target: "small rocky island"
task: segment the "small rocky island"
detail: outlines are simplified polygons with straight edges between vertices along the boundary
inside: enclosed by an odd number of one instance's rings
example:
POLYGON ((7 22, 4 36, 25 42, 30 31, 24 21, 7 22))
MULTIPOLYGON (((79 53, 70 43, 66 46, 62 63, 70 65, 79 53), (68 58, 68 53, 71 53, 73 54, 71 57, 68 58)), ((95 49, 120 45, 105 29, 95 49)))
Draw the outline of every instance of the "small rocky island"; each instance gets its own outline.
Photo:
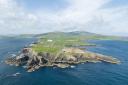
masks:
MULTIPOLYGON (((85 48, 84 50, 78 47, 85 46, 90 46, 91 44, 86 43, 81 40, 85 39, 85 38, 81 36, 78 36, 78 35, 74 37, 74 35, 72 36, 68 36, 68 38, 66 33, 66 35, 62 34, 61 34, 59 38, 58 35, 54 33, 52 34, 46 34, 41 37, 37 43, 34 43, 29 46, 22 49, 20 54, 14 57, 10 57, 7 59, 5 61, 6 64, 18 66, 24 66, 27 70, 28 72, 32 72, 42 67, 51 66, 53 66, 63 68, 69 67, 69 66, 81 63, 92 62, 94 63, 99 62, 105 62, 113 64, 119 64, 120 62, 119 60, 110 56, 106 56, 101 54, 95 53, 88 51, 85 48), (81 39, 79 38, 82 37, 81 39), (58 36, 55 36, 56 35, 58 36)), ((94 45, 93 43, 92 45, 94 45)))

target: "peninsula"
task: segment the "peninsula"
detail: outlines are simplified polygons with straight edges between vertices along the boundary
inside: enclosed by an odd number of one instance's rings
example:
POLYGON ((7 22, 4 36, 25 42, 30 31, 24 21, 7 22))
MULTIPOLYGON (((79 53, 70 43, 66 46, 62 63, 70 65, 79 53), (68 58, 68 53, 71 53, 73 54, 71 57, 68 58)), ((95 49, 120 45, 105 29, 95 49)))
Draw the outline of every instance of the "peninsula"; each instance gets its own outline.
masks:
POLYGON ((121 61, 117 59, 112 57, 113 56, 108 56, 92 52, 88 51, 86 48, 86 46, 97 46, 94 44, 92 44, 85 41, 85 40, 94 39, 110 39, 108 38, 114 39, 118 39, 115 37, 108 37, 95 34, 84 32, 50 32, 52 33, 47 33, 40 35, 38 35, 39 40, 22 49, 20 54, 16 56, 7 58, 5 61, 6 64, 18 66, 24 66, 27 70, 28 72, 32 72, 42 67, 50 66, 54 66, 62 68, 70 67, 69 66, 81 63, 92 62, 92 63, 101 62, 105 62, 113 64, 119 64, 120 62, 121 61))

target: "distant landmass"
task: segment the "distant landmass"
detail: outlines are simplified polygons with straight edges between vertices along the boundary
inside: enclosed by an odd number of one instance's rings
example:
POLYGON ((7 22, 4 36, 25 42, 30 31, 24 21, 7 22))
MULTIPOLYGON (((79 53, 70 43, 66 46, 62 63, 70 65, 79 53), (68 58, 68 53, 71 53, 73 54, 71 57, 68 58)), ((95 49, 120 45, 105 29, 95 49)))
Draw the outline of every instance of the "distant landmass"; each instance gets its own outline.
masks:
POLYGON ((114 40, 112 39, 117 40, 128 40, 128 37, 120 36, 114 36, 110 35, 112 36, 106 35, 104 35, 93 33, 88 32, 84 31, 75 31, 71 32, 50 32, 41 34, 33 35, 37 37, 47 36, 52 37, 63 36, 67 37, 68 36, 76 36, 85 37, 89 39, 96 39, 109 40, 114 40))
POLYGON ((128 40, 128 37, 120 36, 112 36, 104 35, 93 33, 88 32, 84 31, 73 31, 71 32, 51 32, 39 34, 24 34, 16 35, 12 34, 8 35, 0 35, 0 38, 11 38, 9 37, 16 38, 28 38, 35 37, 39 38, 43 36, 47 36, 46 35, 50 37, 53 35, 53 37, 62 36, 66 36, 64 37, 69 36, 85 36, 89 38, 87 39, 100 39, 104 40, 102 39, 110 40, 114 40, 112 39, 117 40, 128 40))

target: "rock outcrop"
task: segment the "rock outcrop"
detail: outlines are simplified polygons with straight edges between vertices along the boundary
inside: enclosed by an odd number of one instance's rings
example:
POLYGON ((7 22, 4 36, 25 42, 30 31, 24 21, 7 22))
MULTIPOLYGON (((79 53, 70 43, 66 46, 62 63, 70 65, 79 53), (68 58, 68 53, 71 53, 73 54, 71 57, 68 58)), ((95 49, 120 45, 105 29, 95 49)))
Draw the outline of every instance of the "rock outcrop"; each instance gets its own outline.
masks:
POLYGON ((8 64, 18 66, 25 66, 28 72, 31 72, 36 70, 40 68, 40 67, 49 66, 56 66, 61 68, 65 68, 71 66, 69 65, 76 64, 86 62, 100 62, 104 61, 105 62, 117 64, 121 62, 118 59, 110 57, 111 56, 105 56, 100 54, 94 53, 88 51, 84 51, 77 48, 65 48, 63 49, 58 53, 56 55, 44 52, 38 53, 34 52, 31 48, 24 48, 21 52, 21 54, 15 57, 8 58, 5 62, 8 64))

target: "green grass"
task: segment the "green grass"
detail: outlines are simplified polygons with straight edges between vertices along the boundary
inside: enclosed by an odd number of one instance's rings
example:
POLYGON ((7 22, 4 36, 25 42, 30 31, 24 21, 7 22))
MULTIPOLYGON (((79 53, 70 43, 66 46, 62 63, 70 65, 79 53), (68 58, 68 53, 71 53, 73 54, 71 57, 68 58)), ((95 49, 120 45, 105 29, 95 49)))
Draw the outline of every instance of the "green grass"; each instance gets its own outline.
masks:
POLYGON ((95 44, 91 44, 84 41, 86 40, 95 39, 116 39, 116 37, 108 36, 102 36, 91 34, 87 36, 86 33, 84 36, 84 33, 80 34, 82 33, 77 34, 65 33, 61 32, 57 32, 55 33, 48 33, 41 36, 40 37, 40 42, 32 47, 34 51, 35 50, 37 52, 43 52, 56 53, 58 52, 65 47, 80 46, 87 46, 93 45, 95 44), (48 42, 48 40, 53 40, 52 42, 48 42))
POLYGON ((40 42, 32 47, 34 51, 35 50, 37 52, 42 52, 57 53, 58 52, 65 47, 80 46, 92 45, 93 44, 86 43, 84 43, 86 42, 82 40, 84 39, 77 37, 79 36, 72 36, 64 37, 66 36, 54 37, 54 39, 52 35, 52 37, 44 36, 40 39, 40 42), (52 42, 48 42, 48 40, 54 40, 52 42))
POLYGON ((37 52, 44 52, 57 53, 58 52, 58 48, 54 47, 47 47, 40 44, 38 44, 32 47, 34 51, 35 50, 37 52))

